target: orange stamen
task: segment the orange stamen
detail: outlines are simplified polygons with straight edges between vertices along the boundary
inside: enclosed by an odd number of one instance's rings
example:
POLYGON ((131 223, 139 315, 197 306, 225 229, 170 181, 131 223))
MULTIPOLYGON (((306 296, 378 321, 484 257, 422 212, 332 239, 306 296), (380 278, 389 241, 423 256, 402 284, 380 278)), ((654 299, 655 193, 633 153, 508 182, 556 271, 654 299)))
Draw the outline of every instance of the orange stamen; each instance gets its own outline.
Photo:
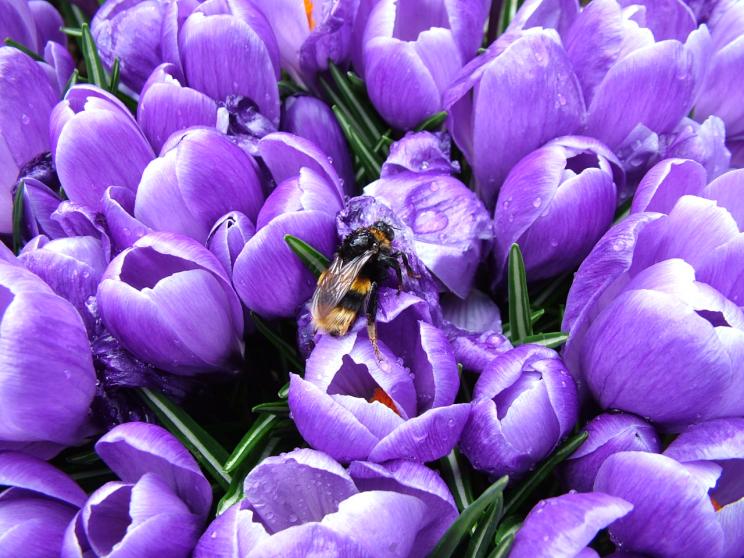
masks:
POLYGON ((315 23, 313 17, 313 4, 312 0, 304 0, 304 5, 307 18, 309 27, 311 31, 315 29, 315 23))
POLYGON ((399 415, 394 403, 390 396, 381 388, 377 387, 374 391, 372 397, 368 401, 371 403, 376 401, 383 404, 389 408, 398 415, 399 415))
POLYGON ((719 511, 723 506, 717 502, 713 496, 710 496, 710 500, 713 506, 715 511, 719 511))

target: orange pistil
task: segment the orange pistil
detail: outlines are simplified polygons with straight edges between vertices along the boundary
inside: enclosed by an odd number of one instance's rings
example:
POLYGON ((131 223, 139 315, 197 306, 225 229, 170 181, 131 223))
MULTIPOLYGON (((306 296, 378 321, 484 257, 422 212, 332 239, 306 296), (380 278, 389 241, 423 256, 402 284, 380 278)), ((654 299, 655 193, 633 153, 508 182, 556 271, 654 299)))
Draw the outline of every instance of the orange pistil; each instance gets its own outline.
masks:
POLYGON ((307 18, 309 27, 311 31, 315 29, 315 23, 313 17, 313 4, 312 0, 304 0, 304 5, 307 18))
POLYGON ((715 511, 719 511, 723 506, 718 503, 713 496, 710 496, 710 500, 715 510, 715 511))
POLYGON ((399 415, 394 403, 390 396, 381 388, 377 387, 374 391, 372 397, 368 401, 371 403, 376 401, 383 404, 389 408, 398 415, 399 415))

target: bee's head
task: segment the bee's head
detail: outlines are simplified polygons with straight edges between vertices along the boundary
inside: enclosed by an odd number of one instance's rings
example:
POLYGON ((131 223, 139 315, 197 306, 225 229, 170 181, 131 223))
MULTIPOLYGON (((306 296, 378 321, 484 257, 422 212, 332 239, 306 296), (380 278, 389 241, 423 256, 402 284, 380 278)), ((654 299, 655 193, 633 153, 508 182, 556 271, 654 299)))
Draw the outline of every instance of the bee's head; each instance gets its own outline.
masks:
POLYGON ((377 229, 382 232, 389 241, 392 241, 394 238, 394 234, 393 227, 384 221, 377 221, 371 226, 377 229))

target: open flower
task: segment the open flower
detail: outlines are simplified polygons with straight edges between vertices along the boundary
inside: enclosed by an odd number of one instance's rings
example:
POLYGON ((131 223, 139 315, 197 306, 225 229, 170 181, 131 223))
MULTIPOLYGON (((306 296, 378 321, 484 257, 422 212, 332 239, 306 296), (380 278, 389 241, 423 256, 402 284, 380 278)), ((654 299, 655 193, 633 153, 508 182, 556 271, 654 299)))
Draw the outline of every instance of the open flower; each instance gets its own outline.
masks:
POLYGON ((111 262, 102 277, 97 293, 98 304, 104 325, 136 357, 169 372, 182 375, 235 370, 243 356, 243 316, 241 306, 223 266, 206 248, 190 238, 168 233, 151 233, 141 238, 111 262))
POLYGON ((190 555, 201 532, 211 505, 212 493, 209 485, 192 456, 176 438, 159 426, 138 422, 132 422, 115 427, 96 443, 95 450, 106 464, 121 480, 106 483, 92 494, 67 529, 62 554, 63 558, 74 558, 91 555, 103 557, 120 555, 186 557, 190 555))
POLYGON ((589 253, 596 242, 611 225, 619 193, 624 187, 624 174, 617 158, 602 144, 590 138, 579 136, 567 136, 552 141, 527 156, 513 167, 500 190, 494 214, 495 263, 498 277, 502 277, 506 267, 510 248, 513 243, 518 243, 524 255, 527 277, 531 280, 545 279, 569 270, 575 266, 589 253))
POLYGON ((456 517, 456 508, 446 486, 436 473, 419 464, 408 462, 393 462, 384 466, 361 462, 353 463, 348 472, 326 454, 308 449, 298 449, 289 453, 267 458, 251 471, 245 479, 244 500, 234 505, 212 523, 200 540, 194 554, 195 558, 222 556, 226 558, 284 556, 299 557, 314 553, 325 556, 363 557, 367 556, 424 557, 456 517))
POLYGON ((476 469, 486 471, 495 476, 524 473, 549 454, 568 433, 577 421, 578 401, 575 384, 556 352, 543 346, 526 344, 515 348, 501 355, 490 363, 478 379, 473 395, 473 410, 460 442, 461 449, 476 469))
POLYGON ((360 320, 355 329, 343 337, 320 336, 308 360, 304 378, 292 374, 289 395, 290 410, 300 432, 308 443, 342 461, 367 460, 378 462, 402 458, 425 462, 443 457, 456 445, 470 412, 470 405, 454 403, 459 383, 453 351, 444 333, 432 324, 428 304, 411 294, 385 289, 380 292, 380 307, 377 318, 378 343, 382 359, 378 360, 360 320))

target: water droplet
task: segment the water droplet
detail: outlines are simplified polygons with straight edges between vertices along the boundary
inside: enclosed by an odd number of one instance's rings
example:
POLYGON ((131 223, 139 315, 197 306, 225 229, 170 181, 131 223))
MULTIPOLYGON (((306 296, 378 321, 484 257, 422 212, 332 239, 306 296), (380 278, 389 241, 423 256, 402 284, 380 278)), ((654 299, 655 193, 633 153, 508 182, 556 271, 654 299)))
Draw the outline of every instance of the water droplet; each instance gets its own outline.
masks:
POLYGON ((217 531, 213 531, 210 536, 212 539, 216 539, 217 535, 217 531))
POLYGON ((508 217, 508 222, 511 223, 514 221, 514 215, 512 212, 508 217))
POLYGON ((430 163, 427 161, 423 161, 422 163, 421 161, 420 168, 422 170, 426 170, 430 167, 430 163))
POLYGON ((30 119, 28 115, 24 113, 21 117, 21 120, 24 125, 28 125, 30 123, 30 119))
POLYGON ((288 517, 288 521, 291 523, 295 523, 298 521, 298 517, 294 514, 290 514, 288 517))
POLYGON ((551 239, 550 243, 551 247, 555 248, 558 247, 559 242, 555 239, 551 239))
POLYGON ((542 203, 542 199, 540 197, 536 197, 533 201, 533 205, 535 208, 539 208, 540 207, 542 203))

